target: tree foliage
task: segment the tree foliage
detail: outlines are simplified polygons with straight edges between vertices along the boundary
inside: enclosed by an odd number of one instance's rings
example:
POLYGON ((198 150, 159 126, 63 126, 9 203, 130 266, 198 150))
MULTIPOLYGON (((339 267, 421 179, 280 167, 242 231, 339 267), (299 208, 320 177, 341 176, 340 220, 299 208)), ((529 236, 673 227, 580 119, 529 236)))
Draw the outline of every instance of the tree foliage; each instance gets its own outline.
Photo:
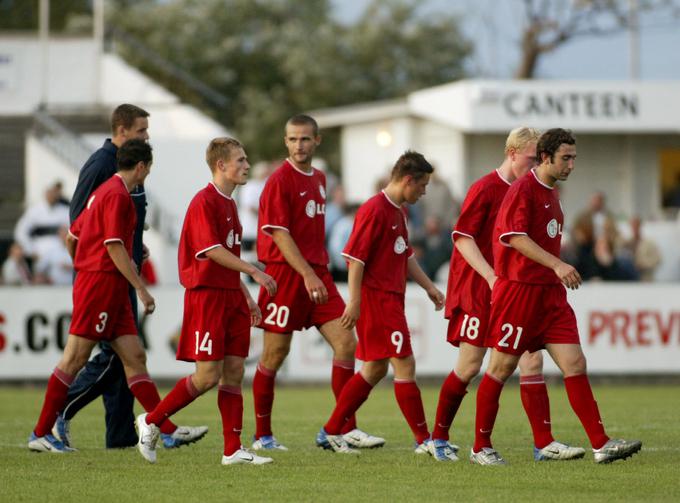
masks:
MULTIPOLYGON (((128 2, 119 0, 108 14, 109 21, 134 36, 157 53, 226 96, 228 104, 212 112, 218 119, 234 131, 246 145, 252 158, 270 158, 282 155, 282 127, 288 116, 301 111, 401 96, 413 90, 463 77, 463 63, 470 50, 470 44, 463 38, 456 17, 445 15, 425 18, 419 14, 420 0, 374 0, 356 23, 347 26, 334 18, 330 0, 189 0, 128 2)), ((195 99, 190 90, 186 92, 167 74, 149 66, 130 49, 124 49, 124 56, 186 99, 195 99)))

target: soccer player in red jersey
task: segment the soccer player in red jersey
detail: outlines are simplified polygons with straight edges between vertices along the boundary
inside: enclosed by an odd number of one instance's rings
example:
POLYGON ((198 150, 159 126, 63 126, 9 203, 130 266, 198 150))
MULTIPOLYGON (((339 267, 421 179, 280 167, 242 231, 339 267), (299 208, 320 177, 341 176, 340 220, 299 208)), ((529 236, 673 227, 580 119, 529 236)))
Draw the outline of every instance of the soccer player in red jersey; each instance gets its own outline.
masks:
POLYGON ((349 447, 341 433, 343 427, 367 398, 371 390, 386 374, 391 363, 394 371, 394 390, 398 404, 416 439, 416 453, 434 453, 425 417, 420 391, 415 381, 415 364, 405 312, 404 299, 407 277, 411 278, 425 290, 438 311, 444 307, 445 298, 419 266, 409 245, 406 216, 403 207, 404 203, 413 204, 424 194, 433 168, 421 154, 409 150, 399 158, 392 170, 390 181, 385 189, 362 205, 358 211, 351 235, 343 253, 348 260, 349 301, 341 319, 343 326, 349 330, 356 325, 359 339, 356 356, 364 362, 359 372, 354 375, 343 389, 331 417, 320 432, 336 452, 351 453, 358 452, 349 447))
POLYGON ((595 463, 608 463, 618 459, 625 459, 641 449, 641 442, 611 439, 606 435, 586 372, 586 360, 580 344, 575 315, 567 301, 565 288, 576 289, 581 283, 581 277, 575 268, 559 259, 564 213, 554 185, 559 181, 566 181, 574 167, 576 156, 576 141, 571 132, 561 129, 552 129, 545 132, 538 141, 537 152, 540 162, 538 167, 513 184, 506 194, 496 220, 493 237, 495 274, 497 278, 492 291, 492 306, 489 321, 489 333, 494 343, 489 366, 478 388, 474 446, 471 452, 471 462, 488 466, 506 463, 492 446, 491 436, 504 383, 514 371, 522 354, 545 348, 562 372, 570 404, 582 423, 593 448, 595 463))
MULTIPOLYGON (((346 382, 354 375, 354 355, 356 340, 351 330, 342 326, 340 321, 345 305, 334 284, 328 269, 329 258, 325 246, 325 220, 326 182, 324 173, 312 167, 313 155, 321 140, 316 120, 306 115, 297 115, 288 120, 285 129, 285 143, 289 156, 267 181, 260 199, 257 245, 258 259, 265 264, 265 271, 272 276, 280 287, 274 296, 262 287, 258 301, 263 317, 260 327, 264 329, 263 350, 253 381, 253 387, 256 428, 253 449, 271 449, 288 450, 273 437, 271 421, 276 373, 283 363, 289 351, 293 332, 313 326, 317 327, 333 351, 331 386, 337 399, 346 382)), ((384 444, 384 439, 367 434, 356 427, 356 421, 352 418, 345 426, 343 432, 348 442, 357 447, 376 447, 384 444)), ((317 438, 317 445, 328 447, 324 439, 317 438)))
MULTIPOLYGON (((128 295, 128 283, 134 287, 148 315, 154 311, 155 303, 138 274, 131 257, 131 250, 136 221, 136 211, 130 193, 136 186, 141 185, 149 174, 152 162, 152 148, 143 140, 133 139, 122 145, 117 153, 118 172, 93 192, 85 208, 71 226, 67 243, 77 274, 73 289, 73 316, 64 353, 48 382, 46 394, 39 420, 29 439, 28 446, 30 450, 52 452, 67 452, 72 450, 53 437, 50 432, 59 412, 63 408, 69 387, 79 370, 85 365, 94 346, 101 340, 109 342, 122 361, 130 390, 146 410, 151 410, 161 401, 156 387, 150 378, 146 366, 144 349, 139 339, 128 295)), ((171 432, 178 427, 169 422, 171 432)))
POLYGON ((276 291, 276 283, 270 276, 239 258, 242 230, 235 202, 231 197, 235 188, 247 182, 249 164, 243 146, 236 140, 229 138, 216 138, 211 141, 206 152, 206 161, 212 173, 212 181, 193 198, 186 213, 179 244, 179 268, 180 282, 185 288, 183 324, 176 359, 196 362, 196 372, 180 380, 171 391, 152 411, 137 418, 140 439, 138 447, 144 458, 155 463, 159 426, 169 417, 186 406, 199 396, 218 385, 218 406, 222 419, 224 442, 222 464, 251 464, 258 465, 272 462, 271 458, 258 456, 241 447, 240 435, 242 427, 243 401, 241 390, 245 359, 249 350, 251 324, 256 326, 261 320, 261 312, 240 278, 240 272, 248 274, 272 296, 276 291))
MULTIPOLYGON (((435 449, 435 459, 442 461, 457 461, 456 448, 448 443, 450 426, 465 395, 469 383, 479 372, 488 347, 493 347, 488 331, 491 291, 496 280, 493 266, 492 237, 495 220, 503 198, 512 183, 537 165, 536 146, 540 133, 533 128, 519 127, 510 132, 506 140, 504 160, 500 167, 475 182, 469 190, 452 234, 455 248, 451 257, 448 282, 445 315, 449 320, 447 341, 460 349, 455 368, 442 384, 432 437, 435 449)), ((535 460, 581 458, 586 452, 581 448, 573 447, 554 441, 551 432, 549 400, 542 372, 543 366, 542 351, 526 352, 519 359, 521 399, 533 431, 535 460)))

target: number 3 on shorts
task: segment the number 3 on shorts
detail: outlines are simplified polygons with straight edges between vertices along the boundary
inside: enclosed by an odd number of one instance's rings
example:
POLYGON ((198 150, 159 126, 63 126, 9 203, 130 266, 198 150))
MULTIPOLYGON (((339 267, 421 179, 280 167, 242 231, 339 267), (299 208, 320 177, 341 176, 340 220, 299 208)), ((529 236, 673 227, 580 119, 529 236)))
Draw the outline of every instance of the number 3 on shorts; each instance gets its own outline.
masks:
POLYGON ((266 307, 268 314, 264 321, 265 324, 273 325, 277 325, 279 327, 284 328, 287 324, 289 318, 290 312, 289 308, 286 306, 278 306, 274 303, 269 303, 266 307))
POLYGON ((502 325, 501 330, 505 334, 503 338, 498 342, 498 346, 503 347, 509 347, 508 339, 512 336, 516 329, 515 339, 513 344, 513 348, 515 351, 518 347, 521 336, 523 331, 523 327, 514 327, 510 323, 506 323, 502 325))
POLYGON ((396 352, 398 355, 401 351, 403 344, 403 334, 399 331, 394 331, 391 335, 391 340, 392 344, 396 347, 396 352))

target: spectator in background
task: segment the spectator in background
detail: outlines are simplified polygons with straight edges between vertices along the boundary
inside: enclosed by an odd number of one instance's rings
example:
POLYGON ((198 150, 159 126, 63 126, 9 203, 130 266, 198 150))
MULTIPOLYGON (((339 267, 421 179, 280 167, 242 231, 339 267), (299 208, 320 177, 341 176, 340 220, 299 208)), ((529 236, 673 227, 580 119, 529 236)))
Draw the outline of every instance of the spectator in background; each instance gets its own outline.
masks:
POLYGON ((250 252, 254 250, 257 235, 258 213, 260 196, 264 187, 266 180, 276 166, 270 162, 263 161, 254 165, 252 169, 253 173, 252 177, 247 184, 239 188, 239 210, 243 230, 242 243, 242 248, 244 252, 250 252))
POLYGON ((44 200, 28 208, 20 218, 15 227, 15 240, 21 247, 26 257, 36 261, 51 248, 62 243, 58 233, 60 227, 64 226, 68 227, 70 223, 69 216, 69 207, 61 202, 62 196, 62 187, 60 182, 55 182, 46 189, 44 200))
POLYGON ((457 218, 460 213, 460 204, 453 196, 447 183, 438 176, 435 166, 435 171, 430 180, 427 190, 427 197, 422 197, 418 204, 423 209, 425 222, 432 217, 436 218, 442 226, 448 229, 453 227, 457 218))
MULTIPOLYGON (((336 187, 329 193, 330 197, 326 204, 325 215, 325 227, 326 237, 329 242, 333 227, 342 218, 346 215, 346 201, 344 188, 340 185, 336 185, 336 187)), ((340 251, 343 250, 341 246, 340 251)))
POLYGON ((668 191, 664 195, 663 203, 665 207, 680 208, 680 172, 677 172, 676 175, 675 185, 668 191))
POLYGON ((448 263, 453 249, 452 242, 448 225, 444 225, 444 221, 437 215, 434 214, 426 216, 424 226, 424 237, 423 242, 424 248, 424 252, 421 263, 423 269, 429 278, 434 281, 441 266, 448 263))
POLYGON ((594 278, 601 277, 602 271, 599 261, 606 257, 607 239, 605 235, 605 227, 615 234, 608 237, 616 241, 616 229, 613 217, 606 207, 606 198, 604 192, 598 191, 592 194, 588 207, 577 215, 571 230, 571 242, 574 265, 581 275, 584 281, 594 278), (599 239, 599 260, 596 255, 595 246, 599 239))
POLYGON ((328 241, 328 249, 330 262, 331 274, 335 282, 347 282, 348 268, 346 259, 342 253, 351 233, 354 223, 355 216, 359 206, 355 204, 345 206, 344 212, 336 222, 331 231, 328 241))
POLYGON ((64 225, 58 229, 58 235, 60 240, 52 243, 39 258, 34 268, 35 272, 35 282, 40 284, 63 285, 71 285, 73 280, 73 263, 66 246, 68 228, 64 225))
POLYGON ((2 282, 6 285, 13 285, 15 286, 31 284, 32 280, 31 272, 25 259, 23 250, 19 244, 15 242, 10 245, 7 257, 2 266, 2 282))
POLYGON ((641 281, 650 282, 654 280, 654 275, 655 271, 661 262, 662 257, 658 247, 654 241, 644 238, 641 231, 641 227, 642 223, 639 217, 635 216, 630 219, 631 238, 622 243, 622 251, 627 256, 634 266, 638 276, 641 281))

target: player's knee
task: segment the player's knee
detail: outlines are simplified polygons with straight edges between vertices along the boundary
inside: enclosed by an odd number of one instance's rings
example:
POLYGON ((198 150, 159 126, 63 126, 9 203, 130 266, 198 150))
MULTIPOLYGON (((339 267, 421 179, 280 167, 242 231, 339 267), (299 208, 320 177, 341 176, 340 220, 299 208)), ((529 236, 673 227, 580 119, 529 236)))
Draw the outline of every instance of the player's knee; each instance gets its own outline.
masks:
POLYGON ((469 382, 476 377, 479 373, 481 369, 481 362, 472 362, 460 366, 455 369, 455 373, 462 382, 469 382))
POLYGON ((200 393, 204 393, 209 390, 215 387, 219 383, 220 377, 220 373, 216 371, 214 372, 207 372, 199 374, 194 374, 193 382, 196 388, 200 393))
POLYGON ((58 368, 64 372, 70 375, 76 375, 86 364, 88 359, 88 355, 72 355, 68 356, 66 353, 58 365, 58 368))
POLYGON ((533 375, 542 374, 543 370, 543 360, 542 355, 539 351, 534 353, 527 353, 523 355, 519 362, 520 371, 522 375, 533 375))
POLYGON ((583 353, 579 353, 568 360, 564 366, 563 373, 564 371, 565 376, 579 375, 587 373, 587 365, 585 356, 583 353))
POLYGON ((353 359, 355 354, 356 348, 356 340, 350 333, 348 337, 342 339, 335 344, 333 348, 334 352, 334 358, 342 360, 348 360, 353 359))
POLYGON ((277 346, 275 347, 265 348, 262 355, 261 360, 262 363, 265 368, 273 370, 278 370, 285 360, 289 352, 290 347, 286 346, 277 346))
POLYGON ((223 380, 229 384, 233 386, 240 385, 243 379, 244 373, 244 362, 233 362, 225 361, 223 372, 223 380))

